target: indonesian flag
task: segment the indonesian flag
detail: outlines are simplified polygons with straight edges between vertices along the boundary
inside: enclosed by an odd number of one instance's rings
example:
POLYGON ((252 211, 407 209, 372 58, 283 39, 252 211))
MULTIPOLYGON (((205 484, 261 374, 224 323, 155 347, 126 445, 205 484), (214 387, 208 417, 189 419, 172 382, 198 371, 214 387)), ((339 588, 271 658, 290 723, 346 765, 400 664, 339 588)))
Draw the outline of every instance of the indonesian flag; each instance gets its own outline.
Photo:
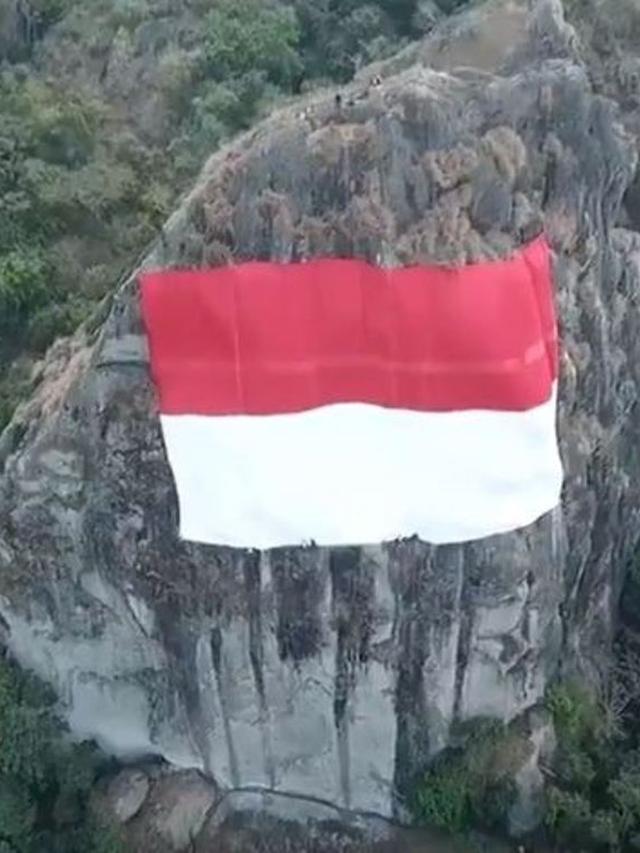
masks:
POLYGON ((150 346, 151 371, 157 388, 163 436, 178 492, 181 537, 198 542, 260 549, 309 542, 330 545, 375 543, 414 535, 433 543, 456 543, 508 531, 530 524, 558 504, 562 477, 556 438, 557 340, 548 243, 541 237, 508 259, 453 268, 426 266, 380 268, 358 260, 325 259, 291 264, 252 262, 212 269, 151 271, 142 275, 142 305, 150 346))

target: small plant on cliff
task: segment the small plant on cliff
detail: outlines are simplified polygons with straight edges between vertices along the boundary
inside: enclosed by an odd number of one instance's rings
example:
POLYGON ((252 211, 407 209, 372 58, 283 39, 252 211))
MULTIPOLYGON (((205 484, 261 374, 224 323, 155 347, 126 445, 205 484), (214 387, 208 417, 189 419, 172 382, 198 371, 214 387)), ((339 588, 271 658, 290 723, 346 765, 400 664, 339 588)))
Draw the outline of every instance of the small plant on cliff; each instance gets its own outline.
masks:
POLYGON ((459 746, 445 750, 424 775, 415 792, 413 807, 414 813, 419 822, 441 828, 454 833, 466 831, 472 826, 479 825, 492 829, 501 828, 504 824, 507 813, 515 798, 513 774, 524 756, 526 741, 513 730, 497 721, 483 718, 471 721, 462 727, 459 733, 459 746))

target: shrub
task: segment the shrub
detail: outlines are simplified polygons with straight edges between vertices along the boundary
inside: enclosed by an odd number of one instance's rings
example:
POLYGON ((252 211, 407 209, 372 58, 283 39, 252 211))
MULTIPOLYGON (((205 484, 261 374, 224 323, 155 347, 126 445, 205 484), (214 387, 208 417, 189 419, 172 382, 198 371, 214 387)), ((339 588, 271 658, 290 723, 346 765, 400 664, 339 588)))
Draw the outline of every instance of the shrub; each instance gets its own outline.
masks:
POLYGON ((47 266, 43 253, 37 249, 18 248, 0 256, 0 328, 11 329, 46 302, 50 295, 47 278, 47 266))
POLYGON ((589 836, 589 831, 592 818, 590 803, 586 797, 578 793, 565 791, 553 786, 549 786, 546 793, 545 823, 555 837, 565 844, 577 843, 589 836))
POLYGON ((301 70, 300 60, 296 48, 299 38, 298 23, 293 9, 260 0, 220 0, 205 19, 204 46, 204 59, 207 73, 218 80, 224 80, 253 72, 264 72, 268 79, 286 89, 301 70))
POLYGON ((631 828, 640 825, 640 772, 624 770, 608 784, 608 792, 615 812, 619 817, 619 823, 623 832, 628 832, 631 828))
POLYGON ((509 809, 515 800, 516 793, 513 776, 527 746, 519 735, 499 722, 485 719, 477 719, 465 725, 460 732, 461 746, 444 751, 425 774, 415 791, 413 810, 418 821, 456 833, 464 831, 476 824, 495 829, 503 826, 509 809))
POLYGON ((603 719, 602 712, 595 695, 577 682, 567 682, 554 685, 547 691, 546 705, 553 717, 554 725, 558 734, 576 743, 580 743, 586 738, 598 738, 602 733, 603 719))
POLYGON ((557 753, 553 763, 554 783, 547 788, 545 822, 553 838, 569 849, 607 850, 614 851, 625 848, 630 838, 640 830, 640 763, 637 750, 629 749, 628 734, 616 726, 609 725, 606 710, 590 690, 574 682, 552 686, 547 695, 547 704, 553 715, 558 741, 557 753))
POLYGON ((28 359, 22 358, 11 362, 5 371, 0 370, 0 433, 9 421, 18 402, 27 395, 32 386, 30 364, 28 359))
POLYGON ((97 132, 102 116, 101 107, 98 101, 80 92, 62 92, 50 84, 31 78, 21 83, 6 75, 0 94, 4 109, 20 123, 13 128, 18 131, 30 155, 49 162, 70 166, 88 161, 93 153, 97 132))
POLYGON ((450 757, 438 764, 426 774, 416 793, 415 811, 418 818, 426 824, 439 827, 451 832, 461 832, 469 826, 472 816, 469 792, 463 759, 458 757, 458 761, 450 757))

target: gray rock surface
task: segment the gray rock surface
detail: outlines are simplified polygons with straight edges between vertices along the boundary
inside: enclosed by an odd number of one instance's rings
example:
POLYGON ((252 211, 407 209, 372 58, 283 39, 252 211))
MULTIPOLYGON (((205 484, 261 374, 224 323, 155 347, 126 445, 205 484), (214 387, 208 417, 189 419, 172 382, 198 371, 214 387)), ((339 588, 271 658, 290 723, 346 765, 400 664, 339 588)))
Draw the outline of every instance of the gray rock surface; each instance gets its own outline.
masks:
MULTIPOLYGON (((318 801, 270 792, 235 791, 219 796, 217 789, 196 771, 170 771, 164 767, 147 768, 150 781, 150 792, 136 816, 120 827, 120 836, 126 848, 137 853, 398 853, 506 853, 509 846, 493 838, 473 832, 467 840, 449 837, 442 832, 426 829, 406 829, 372 815, 358 815, 318 801)), ((120 784, 121 772, 107 786, 107 796, 96 797, 94 804, 99 819, 118 820, 117 810, 118 800, 109 793, 120 784)))
POLYGON ((193 850, 194 843, 219 798, 218 791, 214 784, 195 771, 185 771, 172 773, 161 770, 153 774, 151 791, 140 814, 125 827, 124 834, 129 849, 149 853, 177 853, 193 850))
POLYGON ((179 542, 176 500, 156 417, 134 277, 105 306, 105 322, 55 346, 40 373, 38 387, 0 440, 0 609, 3 637, 16 657, 57 689, 62 709, 77 736, 94 736, 105 749, 128 759, 153 754, 212 776, 225 788, 257 786, 324 800, 344 808, 402 816, 413 777, 447 743, 452 723, 482 714, 512 720, 540 701, 549 680, 562 665, 597 676, 606 670, 621 579, 640 532, 639 386, 640 382, 640 239, 623 216, 622 197, 634 180, 636 152, 616 103, 598 94, 557 2, 538 0, 528 9, 516 2, 496 3, 448 22, 422 45, 383 67, 383 85, 369 91, 365 78, 355 82, 336 113, 333 92, 314 95, 303 118, 299 104, 280 112, 212 158, 145 264, 210 264, 248 258, 296 260, 320 254, 354 254, 383 262, 462 261, 501 256, 545 228, 553 245, 563 347, 559 431, 567 478, 561 507, 527 530, 466 545, 437 547, 410 540, 367 549, 284 549, 258 555, 179 542), (506 30, 497 52, 494 27, 506 30))
POLYGON ((148 795, 150 786, 147 774, 140 770, 132 768, 127 768, 118 773, 110 782, 105 792, 105 799, 108 803, 109 810, 117 824, 125 823, 134 817, 140 810, 148 795))
POLYGON ((494 839, 475 837, 468 840, 454 839, 437 832, 401 828, 370 816, 357 816, 320 803, 279 795, 250 792, 232 792, 212 811, 195 844, 195 853, 399 853, 490 853, 506 853, 508 848, 494 839))
POLYGON ((92 793, 91 808, 98 822, 117 827, 119 835, 127 849, 139 853, 180 853, 192 850, 196 838, 202 830, 209 815, 221 797, 216 785, 194 770, 175 771, 165 765, 147 763, 138 768, 132 767, 122 769, 110 778, 101 779, 92 793))
POLYGON ((516 799, 508 814, 508 826, 510 835, 514 837, 524 836, 532 832, 542 823, 544 816, 544 778, 541 766, 550 767, 556 747, 556 738, 553 724, 549 714, 535 710, 527 715, 528 719, 521 721, 526 724, 531 750, 528 758, 521 766, 514 777, 517 794, 516 799))

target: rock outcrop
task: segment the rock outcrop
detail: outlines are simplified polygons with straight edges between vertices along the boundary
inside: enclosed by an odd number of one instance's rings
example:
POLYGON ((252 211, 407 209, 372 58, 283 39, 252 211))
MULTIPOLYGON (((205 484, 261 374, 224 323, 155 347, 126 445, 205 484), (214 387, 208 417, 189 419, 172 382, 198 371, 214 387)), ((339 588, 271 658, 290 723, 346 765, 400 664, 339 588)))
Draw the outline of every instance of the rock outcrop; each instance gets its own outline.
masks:
POLYGON ((223 794, 209 781, 196 771, 168 771, 166 767, 150 765, 143 769, 124 770, 109 780, 104 780, 94 794, 92 806, 98 820, 108 819, 116 827, 127 849, 141 853, 273 853, 438 853, 506 853, 507 845, 474 832, 469 839, 452 839, 443 833, 429 830, 404 828, 372 815, 357 815, 317 801, 270 792, 238 791, 223 794), (141 803, 139 795, 143 789, 147 793, 141 803))
POLYGON ((558 426, 567 478, 561 507, 527 530, 462 546, 435 547, 413 540, 364 549, 286 549, 260 554, 191 545, 177 540, 176 500, 156 416, 134 274, 94 323, 50 351, 33 394, 0 440, 0 611, 5 642, 17 659, 53 684, 71 728, 125 759, 157 754, 179 767, 200 769, 227 790, 255 786, 321 799, 344 808, 401 816, 413 776, 448 742, 453 724, 482 714, 512 720, 537 705, 560 666, 605 673, 624 568, 636 547, 640 529, 640 407, 640 238, 621 215, 623 196, 634 180, 636 153, 613 101, 596 94, 576 36, 553 0, 524 4, 502 0, 448 21, 417 47, 380 67, 381 86, 363 76, 345 90, 339 107, 331 91, 281 111, 210 160, 194 190, 170 221, 144 264, 214 264, 249 258, 296 260, 322 254, 352 254, 385 264, 427 261, 455 263, 503 255, 546 227, 554 252, 563 352, 558 426))

